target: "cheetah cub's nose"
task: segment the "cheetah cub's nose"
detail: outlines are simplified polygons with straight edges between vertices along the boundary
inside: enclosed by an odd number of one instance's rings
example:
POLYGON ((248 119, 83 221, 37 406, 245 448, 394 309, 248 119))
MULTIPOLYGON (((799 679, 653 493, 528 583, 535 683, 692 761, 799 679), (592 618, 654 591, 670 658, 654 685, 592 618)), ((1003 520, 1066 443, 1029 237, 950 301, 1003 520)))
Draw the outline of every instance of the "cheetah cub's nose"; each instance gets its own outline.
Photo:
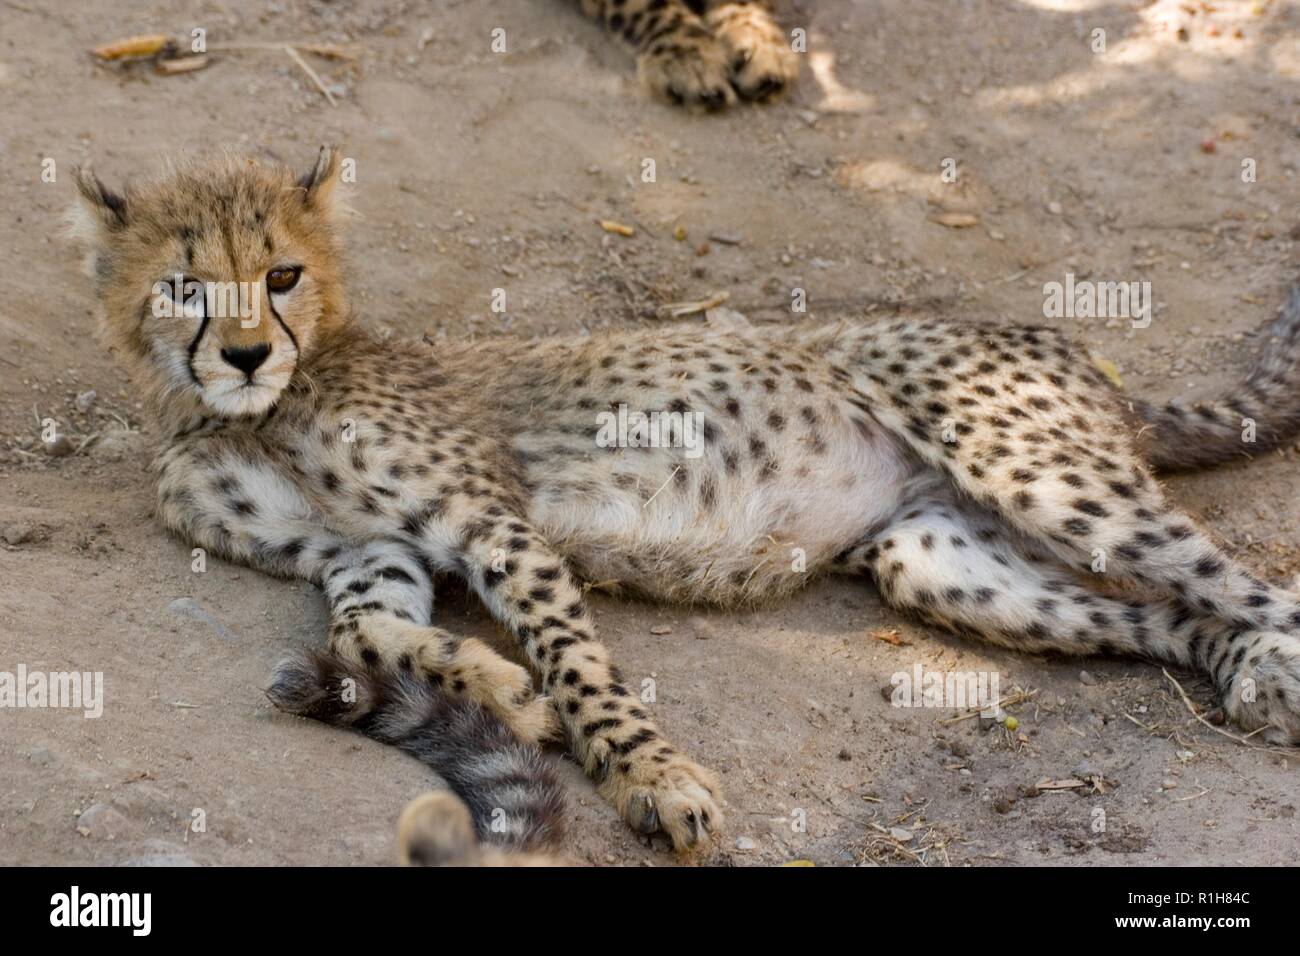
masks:
POLYGON ((269 344, 263 343, 250 347, 223 348, 220 352, 222 359, 251 378, 256 369, 262 365, 272 349, 269 344))

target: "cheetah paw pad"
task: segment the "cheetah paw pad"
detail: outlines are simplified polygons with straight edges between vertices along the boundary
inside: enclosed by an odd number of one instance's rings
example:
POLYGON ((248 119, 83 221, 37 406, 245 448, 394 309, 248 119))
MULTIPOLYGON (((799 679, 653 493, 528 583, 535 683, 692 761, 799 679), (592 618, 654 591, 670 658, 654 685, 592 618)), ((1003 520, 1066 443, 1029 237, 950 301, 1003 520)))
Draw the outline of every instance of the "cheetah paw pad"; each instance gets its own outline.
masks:
POLYGON ((675 754, 667 763, 657 764, 649 760, 636 761, 626 770, 615 769, 606 778, 600 789, 633 829, 644 834, 662 832, 670 838, 675 849, 684 850, 708 841, 710 834, 721 830, 724 816, 719 805, 720 787, 713 773, 683 757, 675 754))

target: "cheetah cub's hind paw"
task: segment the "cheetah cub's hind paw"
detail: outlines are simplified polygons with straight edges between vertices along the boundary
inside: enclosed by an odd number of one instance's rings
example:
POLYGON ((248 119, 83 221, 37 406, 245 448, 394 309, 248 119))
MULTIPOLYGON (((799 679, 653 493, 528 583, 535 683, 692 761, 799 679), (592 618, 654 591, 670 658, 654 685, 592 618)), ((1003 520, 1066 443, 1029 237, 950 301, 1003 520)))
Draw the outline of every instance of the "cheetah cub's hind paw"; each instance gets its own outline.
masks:
POLYGON ((712 773, 680 754, 659 754, 665 761, 657 764, 650 755, 624 758, 610 751, 605 741, 597 741, 589 758, 597 767, 598 780, 602 769, 608 767, 598 789, 634 830, 644 834, 663 832, 671 839, 675 849, 685 850, 707 841, 711 834, 722 829, 723 817, 719 804, 720 786, 712 773))
POLYGON ((767 11, 758 6, 731 3, 715 8, 708 13, 707 21, 724 51, 729 65, 731 84, 742 97, 751 100, 764 100, 778 95, 793 84, 799 72, 798 55, 794 52, 782 31, 767 11))
POLYGON ((1267 631, 1252 643, 1250 632, 1238 639, 1245 652, 1242 660, 1231 677, 1223 696, 1224 709, 1235 723, 1248 731, 1262 729, 1260 736, 1271 745, 1300 746, 1300 639, 1294 635, 1267 631))
POLYGON ((735 101, 735 94, 731 86, 727 54, 721 46, 703 27, 696 24, 685 26, 653 42, 638 58, 638 74, 642 83, 655 95, 676 104, 713 110, 722 109, 735 101))

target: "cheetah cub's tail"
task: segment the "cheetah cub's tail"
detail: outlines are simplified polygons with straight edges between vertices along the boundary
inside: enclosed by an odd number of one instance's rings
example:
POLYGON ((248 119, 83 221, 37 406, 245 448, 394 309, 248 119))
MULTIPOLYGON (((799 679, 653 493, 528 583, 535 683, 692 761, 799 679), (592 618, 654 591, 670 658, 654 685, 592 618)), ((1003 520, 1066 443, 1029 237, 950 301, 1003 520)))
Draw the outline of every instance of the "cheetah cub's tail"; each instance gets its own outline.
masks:
POLYGON ((317 650, 289 658, 277 666, 266 694, 282 710, 352 729, 405 751, 433 768, 456 794, 430 794, 411 803, 399 824, 399 854, 404 862, 426 865, 496 862, 497 852, 546 848, 560 839, 565 808, 564 790, 538 747, 518 741, 506 725, 475 702, 454 699, 428 683, 401 672, 373 672, 317 650))
POLYGON ((1243 381, 1228 394, 1190 406, 1168 404, 1161 406, 1134 399, 1133 409, 1145 425, 1141 433, 1148 460, 1159 471, 1169 472, 1193 469, 1273 450, 1300 433, 1300 286, 1293 288, 1278 317, 1262 329, 1259 351, 1243 381), (1253 441, 1249 440, 1253 422, 1253 441))

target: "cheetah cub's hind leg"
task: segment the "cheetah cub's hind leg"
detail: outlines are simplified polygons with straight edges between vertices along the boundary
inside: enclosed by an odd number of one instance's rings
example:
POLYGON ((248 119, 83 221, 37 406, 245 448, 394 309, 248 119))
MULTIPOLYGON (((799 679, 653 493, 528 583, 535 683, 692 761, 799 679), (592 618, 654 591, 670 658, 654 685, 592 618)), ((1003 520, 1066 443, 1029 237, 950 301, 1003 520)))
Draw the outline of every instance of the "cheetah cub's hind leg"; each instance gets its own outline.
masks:
MULTIPOLYGON (((1003 524, 999 516, 955 497, 920 502, 841 557, 841 565, 851 572, 869 571, 888 603, 945 629, 982 638, 1005 647, 1039 653, 1132 655, 1208 674, 1229 717, 1248 730, 1263 729, 1266 741, 1289 745, 1300 743, 1300 636, 1252 623, 1241 614, 1224 617, 1175 596, 1164 601, 1120 600, 1096 593, 1078 583, 1067 567, 1003 524)), ((1293 611, 1283 607, 1272 622, 1284 626, 1293 611)), ((1254 593, 1274 597, 1262 586, 1254 593)))
MULTIPOLYGON (((1227 713, 1252 732, 1268 724, 1270 738, 1300 743, 1300 606, 1295 595, 1264 582, 1224 553, 1182 510, 1170 504, 1139 454, 1122 397, 1060 331, 1048 328, 992 328, 933 321, 916 324, 900 322, 874 330, 868 342, 858 330, 842 336, 830 353, 861 369, 860 388, 875 400, 877 418, 969 499, 979 502, 1021 541, 1032 541, 1066 567, 1089 576, 1098 557, 1105 559, 1106 574, 1168 596, 1167 603, 1127 607, 1118 629, 1110 607, 1098 608, 1093 634, 1119 649, 1204 669, 1214 680, 1227 713)), ((1259 412, 1261 419, 1280 418, 1270 434, 1292 434, 1286 400, 1299 383, 1290 378, 1300 366, 1290 349, 1297 340, 1300 312, 1289 308, 1267 329, 1270 350, 1260 367, 1267 386, 1246 384, 1243 393, 1270 396, 1259 412)), ((921 587, 918 602, 940 599, 932 587, 921 587)), ((1021 569, 1033 581, 1033 566, 1021 569)))
POLYGON ((763 100, 779 94, 794 83, 799 71, 799 61, 786 36, 763 4, 746 0, 735 0, 712 7, 706 17, 706 22, 726 53, 732 85, 744 99, 763 100))

